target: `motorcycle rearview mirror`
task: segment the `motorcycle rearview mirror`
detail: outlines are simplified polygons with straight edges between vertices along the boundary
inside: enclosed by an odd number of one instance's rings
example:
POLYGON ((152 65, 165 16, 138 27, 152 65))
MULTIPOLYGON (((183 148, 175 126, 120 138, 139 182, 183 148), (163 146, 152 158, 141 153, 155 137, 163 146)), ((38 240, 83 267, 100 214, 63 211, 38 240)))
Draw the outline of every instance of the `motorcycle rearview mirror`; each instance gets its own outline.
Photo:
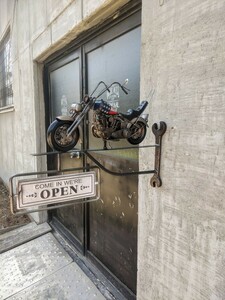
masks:
POLYGON ((128 84, 129 80, 128 78, 126 79, 125 80, 122 86, 124 86, 128 84))
POLYGON ((123 90, 125 94, 128 94, 128 90, 129 92, 130 90, 124 86, 127 85, 129 81, 128 77, 127 80, 126 78, 124 82, 122 86, 121 84, 121 89, 123 90))

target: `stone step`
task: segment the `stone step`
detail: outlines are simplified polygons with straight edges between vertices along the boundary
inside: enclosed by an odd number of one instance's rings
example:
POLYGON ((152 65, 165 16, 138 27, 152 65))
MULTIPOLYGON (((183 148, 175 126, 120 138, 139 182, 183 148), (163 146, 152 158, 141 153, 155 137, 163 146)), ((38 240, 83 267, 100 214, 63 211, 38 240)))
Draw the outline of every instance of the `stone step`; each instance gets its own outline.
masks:
POLYGON ((0 235, 0 253, 2 253, 9 250, 14 248, 29 241, 51 231, 51 228, 48 223, 43 223, 38 225, 34 222, 32 222, 28 224, 0 235))

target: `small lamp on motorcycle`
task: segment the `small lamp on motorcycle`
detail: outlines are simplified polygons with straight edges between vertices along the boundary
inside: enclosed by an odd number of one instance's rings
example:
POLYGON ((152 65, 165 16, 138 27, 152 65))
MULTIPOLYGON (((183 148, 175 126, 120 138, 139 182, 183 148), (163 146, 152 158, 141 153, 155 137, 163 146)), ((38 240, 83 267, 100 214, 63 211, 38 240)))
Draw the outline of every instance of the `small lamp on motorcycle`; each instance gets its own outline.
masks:
POLYGON ((82 107, 81 103, 75 103, 71 105, 71 110, 76 111, 74 112, 78 112, 82 111, 82 107))

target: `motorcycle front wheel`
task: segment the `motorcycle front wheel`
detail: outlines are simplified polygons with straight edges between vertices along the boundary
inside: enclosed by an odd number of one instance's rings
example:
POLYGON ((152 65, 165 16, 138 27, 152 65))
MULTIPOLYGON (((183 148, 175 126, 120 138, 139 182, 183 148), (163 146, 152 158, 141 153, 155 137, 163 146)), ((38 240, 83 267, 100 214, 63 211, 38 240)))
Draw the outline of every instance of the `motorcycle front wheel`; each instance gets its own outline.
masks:
POLYGON ((140 121, 137 121, 136 123, 132 125, 131 130, 131 135, 127 140, 130 144, 135 145, 140 144, 144 139, 146 135, 147 130, 146 125, 146 124, 140 121))
POLYGON ((66 152, 73 149, 77 143, 79 139, 79 132, 78 127, 69 137, 67 134, 67 129, 71 126, 72 122, 68 121, 61 121, 55 120, 55 121, 51 123, 48 129, 47 134, 47 141, 50 147, 55 150, 61 152, 66 152))

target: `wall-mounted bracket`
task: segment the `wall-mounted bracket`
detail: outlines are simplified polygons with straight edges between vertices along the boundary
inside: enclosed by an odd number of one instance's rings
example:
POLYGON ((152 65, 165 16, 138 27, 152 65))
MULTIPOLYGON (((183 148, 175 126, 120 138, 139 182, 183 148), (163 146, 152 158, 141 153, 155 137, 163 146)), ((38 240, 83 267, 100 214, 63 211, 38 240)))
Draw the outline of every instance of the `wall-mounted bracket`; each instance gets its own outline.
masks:
MULTIPOLYGON (((161 120, 159 127, 156 122, 152 126, 152 131, 155 136, 155 145, 134 146, 113 148, 107 148, 106 142, 103 149, 81 149, 83 150, 75 149, 70 152, 72 158, 80 158, 81 154, 86 155, 96 166, 87 165, 86 167, 65 169, 61 169, 61 152, 50 152, 35 154, 32 156, 53 155, 57 155, 57 170, 46 171, 26 173, 16 174, 10 178, 10 198, 11 212, 16 215, 33 212, 58 208, 71 205, 75 203, 85 203, 95 201, 100 198, 100 174, 99 169, 100 169, 114 176, 126 176, 133 175, 154 174, 150 181, 151 187, 159 187, 163 184, 160 175, 161 154, 162 142, 162 137, 166 131, 166 123, 161 120), (153 147, 155 148, 155 164, 154 169, 150 170, 135 171, 129 172, 114 172, 102 165, 91 153, 92 152, 104 151, 148 148, 153 147), (64 190, 68 189, 67 182, 71 182, 68 180, 60 181, 63 180, 61 174, 66 173, 73 173, 79 171, 86 172, 92 169, 96 169, 96 171, 90 174, 86 173, 85 174, 92 176, 97 173, 97 178, 92 185, 96 187, 96 193, 93 192, 93 197, 86 198, 82 199, 80 195, 77 200, 61 202, 61 204, 51 200, 51 202, 43 201, 51 196, 55 197, 57 193, 61 191, 61 196, 65 196, 64 190), (33 186, 37 189, 41 189, 43 203, 36 208, 33 208, 33 200, 25 205, 25 198, 37 198, 33 193, 33 186), (28 176, 55 175, 60 174, 60 178, 52 176, 48 177, 54 182, 50 184, 50 180, 36 178, 29 181, 17 181, 17 178, 28 176), (58 188, 62 186, 63 181, 65 186, 66 187, 58 188), (15 208, 15 202, 17 202, 17 210, 15 208), (19 208, 23 211, 18 211, 19 208), (21 202, 18 202, 19 198, 21 202), (53 185, 53 183, 57 186, 53 185)), ((82 175, 77 174, 81 177, 85 173, 81 173, 82 175)), ((78 187, 76 191, 72 188, 73 191, 77 193, 78 187)), ((64 201, 63 197, 60 201, 64 201)), ((37 199, 35 199, 36 203, 37 199)))
MULTIPOLYGON (((104 141, 104 146, 100 149, 75 149, 69 152, 72 158, 76 158, 76 159, 81 157, 81 155, 85 155, 97 166, 102 170, 114 176, 124 176, 135 175, 154 174, 150 181, 151 187, 159 187, 162 185, 162 181, 160 177, 161 150, 162 144, 162 137, 166 131, 167 126, 165 122, 161 121, 159 124, 155 123, 152 126, 152 131, 155 136, 155 144, 151 145, 143 145, 123 147, 111 148, 107 148, 107 141, 104 141), (148 170, 142 170, 127 172, 118 172, 112 171, 101 164, 91 153, 92 152, 111 151, 120 150, 136 149, 149 148, 154 146, 155 150, 155 164, 154 169, 148 170)), ((49 152, 36 154, 32 154, 35 156, 48 155, 57 155, 58 159, 58 169, 60 169, 60 156, 63 152, 58 152, 49 152)))
POLYGON ((111 170, 107 168, 98 161, 91 153, 92 152, 99 152, 104 151, 102 152, 109 151, 115 151, 120 150, 118 151, 125 150, 131 150, 143 148, 158 147, 158 145, 154 145, 134 146, 121 147, 113 148, 107 148, 107 144, 105 142, 104 145, 103 149, 89 149, 79 150, 82 154, 87 156, 92 162, 102 170, 107 173, 114 176, 122 176, 137 175, 150 174, 154 174, 155 172, 155 170, 147 170, 139 171, 141 170, 136 171, 132 171, 116 172, 111 170))
POLYGON ((160 175, 161 153, 162 141, 162 137, 166 131, 167 127, 165 122, 161 121, 159 124, 155 123, 152 126, 152 131, 155 136, 155 144, 153 145, 140 146, 136 146, 117 148, 107 148, 107 144, 105 140, 103 149, 94 149, 78 150, 78 155, 74 155, 78 157, 80 152, 84 155, 85 155, 101 169, 106 172, 110 174, 115 176, 119 176, 138 175, 149 174, 153 173, 154 174, 150 181, 151 186, 154 187, 159 187, 162 185, 162 181, 160 175), (103 151, 116 150, 137 149, 143 148, 147 148, 150 147, 155 147, 155 158, 154 169, 152 170, 139 171, 127 172, 118 172, 112 171, 108 169, 100 163, 97 159, 92 156, 90 152, 103 151))

